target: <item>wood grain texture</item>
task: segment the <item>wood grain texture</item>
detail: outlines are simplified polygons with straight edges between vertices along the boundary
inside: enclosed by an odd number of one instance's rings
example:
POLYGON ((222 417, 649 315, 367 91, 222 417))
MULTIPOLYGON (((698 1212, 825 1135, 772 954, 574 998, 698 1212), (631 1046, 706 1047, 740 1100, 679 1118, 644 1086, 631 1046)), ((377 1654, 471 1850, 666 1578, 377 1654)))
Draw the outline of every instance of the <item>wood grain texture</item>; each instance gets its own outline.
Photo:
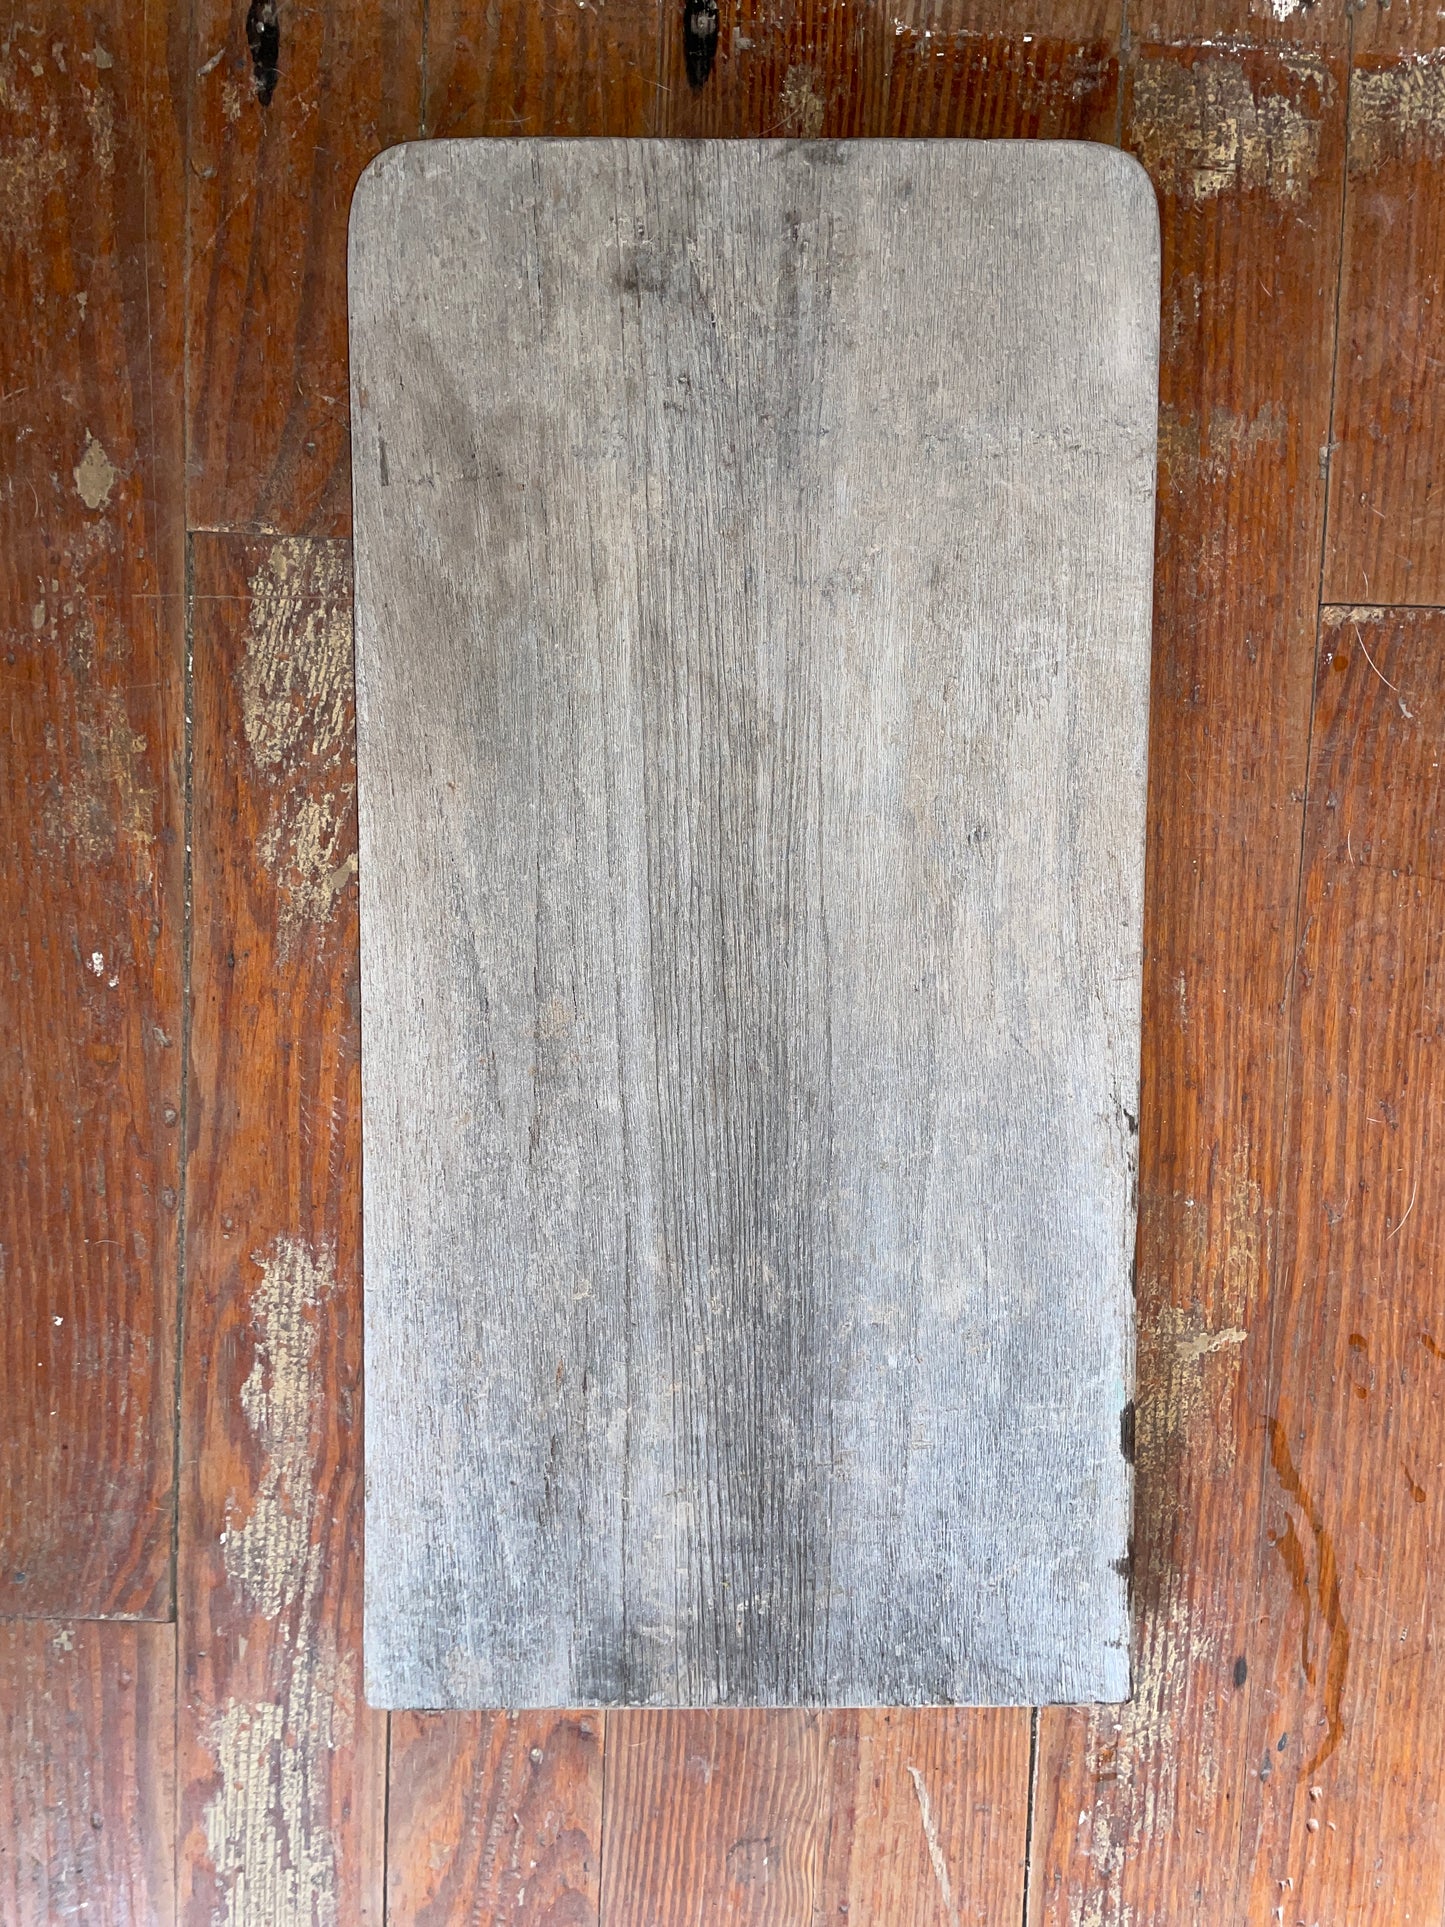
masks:
POLYGON ((1242 52, 1254 48, 1274 48, 1286 54, 1293 48, 1343 55, 1348 52, 1353 0, 1128 0, 1129 32, 1137 44, 1159 44, 1242 52))
POLYGON ((882 9, 835 0, 830 4, 782 9, 749 0, 721 12, 712 69, 701 87, 688 83, 688 8, 670 7, 664 14, 665 36, 655 132, 691 136, 993 136, 1116 139, 1118 102, 1117 7, 1080 8, 1064 23, 1045 7, 1040 22, 1005 17, 1005 10, 962 3, 882 9))
POLYGON ((400 151, 367 175, 353 222, 353 369, 357 401, 368 1320, 368 1692, 382 1704, 910 1704, 1123 1696, 1128 1475, 1119 1438, 1128 1380, 1157 295, 1154 204, 1142 172, 1104 147, 462 142, 400 151))
POLYGON ((351 194, 360 172, 376 153, 421 131, 423 0, 376 7, 272 5, 276 37, 253 31, 264 13, 243 0, 197 0, 193 30, 194 69, 191 89, 187 383, 188 520, 191 527, 344 537, 350 526, 344 242, 351 194))
POLYGON ((1445 47, 1445 21, 1438 6, 1430 0, 1365 0, 1365 4, 1352 13, 1352 49, 1355 56, 1369 62, 1373 57, 1403 54, 1433 54, 1445 47))
POLYGON ((105 1927, 167 1927, 173 1919, 175 1629, 172 1625, 61 1621, 0 1623, 0 1915, 9 1927, 41 1927, 72 1919, 105 1927))
POLYGON ((0 1532, 0 1611, 161 1615, 169 1611, 183 918, 182 835, 184 669, 180 419, 173 376, 179 363, 182 159, 164 18, 119 5, 85 8, 23 0, 0 26, 0 600, 0 1532))
POLYGON ((1021 1914, 1027 1825, 1029 1716, 1025 1711, 612 1713, 608 1720, 602 1921, 609 1927, 759 1927, 846 1918, 855 1927, 962 1927, 962 1923, 1013 1922, 1021 1914))
POLYGON ((1324 488, 1318 455, 1326 434, 1344 141, 1344 64, 1247 51, 1145 49, 1136 58, 1125 132, 1159 186, 1163 237, 1160 475, 1148 845, 1140 1209, 1134 1702, 1127 1710, 1042 1714, 1030 1918, 1034 1923, 1235 1920, 1250 1735, 1247 1682, 1261 1632, 1255 1582, 1268 1447, 1263 1427, 1284 1131, 1288 1019, 1313 668, 1324 488), (1271 130, 1264 146, 1234 140, 1239 126, 1271 130))
POLYGON ((887 90, 878 127, 865 117, 859 131, 930 137, 1079 139, 1117 144, 1120 92, 1117 40, 1107 34, 1070 38, 952 30, 946 14, 907 27, 895 19, 887 61, 887 90))
POLYGON ((447 1927, 454 1921, 505 1921, 521 1927, 594 1927, 598 1919, 602 1819, 603 1715, 534 1713, 476 1715, 403 1713, 394 1716, 390 1758, 387 1844, 388 1920, 423 1927, 447 1927))
POLYGON ((1438 188, 1445 151, 1445 58, 1379 57, 1356 66, 1351 76, 1349 166, 1331 456, 1326 597, 1338 603, 1445 603, 1445 488, 1440 481, 1445 422, 1437 371, 1445 358, 1445 203, 1438 188))
POLYGON ((1297 968, 1286 1178, 1271 1326, 1261 1614, 1251 1653, 1246 1825, 1251 1857, 1241 1870, 1238 1906, 1260 1920, 1285 1897, 1291 1916, 1372 1926, 1445 1914, 1445 1736, 1434 1713, 1445 1692, 1436 1571, 1445 1504, 1445 1288, 1438 1263, 1442 1210, 1439 1112, 1445 1084, 1445 827, 1437 804, 1445 745, 1445 614, 1331 609, 1321 635, 1297 968))
POLYGON ((429 0, 426 15, 424 130, 429 137, 532 135, 634 135, 655 131, 659 90, 658 60, 666 0, 608 0, 579 7, 576 0, 531 0, 429 0))
POLYGON ((213 537, 194 540, 194 938, 187 1236, 188 1294, 183 1368, 180 1614, 181 1913, 188 1921, 259 1927, 285 1920, 347 1922, 380 1920, 385 1724, 362 1704, 360 1666, 361 1562, 359 1136, 353 712, 348 548, 296 538, 268 543, 213 537))

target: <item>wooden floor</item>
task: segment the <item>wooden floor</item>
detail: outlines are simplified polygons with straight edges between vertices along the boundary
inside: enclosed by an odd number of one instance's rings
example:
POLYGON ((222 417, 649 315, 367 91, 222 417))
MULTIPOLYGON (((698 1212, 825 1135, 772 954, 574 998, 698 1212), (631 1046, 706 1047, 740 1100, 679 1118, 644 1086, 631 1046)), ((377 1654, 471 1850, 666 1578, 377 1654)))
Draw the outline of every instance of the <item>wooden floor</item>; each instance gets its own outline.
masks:
POLYGON ((1445 1562, 1445 518, 1445 24, 1435 0, 1126 0, 1007 6, 1000 0, 728 0, 712 46, 704 1, 485 0, 197 0, 168 14, 153 0, 13 0, 0 27, 0 579, 5 724, 0 821, 0 1921, 495 1922, 654 1927, 823 1921, 1097 1927, 1439 1921, 1445 1911, 1445 1657, 1435 1616, 1445 1562), (518 132, 1071 137, 1124 143, 1158 184, 1164 235, 1163 367, 1142 1122, 1134 1702, 1124 1710, 836 1715, 378 1716, 362 1704, 358 1068, 344 247, 350 188, 372 154, 406 137, 518 132))

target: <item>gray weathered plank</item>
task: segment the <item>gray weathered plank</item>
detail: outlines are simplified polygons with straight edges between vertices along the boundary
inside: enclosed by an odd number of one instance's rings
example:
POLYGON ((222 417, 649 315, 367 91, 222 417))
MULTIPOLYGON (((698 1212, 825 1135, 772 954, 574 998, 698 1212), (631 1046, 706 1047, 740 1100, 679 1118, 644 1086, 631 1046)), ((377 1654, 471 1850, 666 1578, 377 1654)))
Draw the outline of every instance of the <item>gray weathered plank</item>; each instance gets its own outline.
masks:
POLYGON ((357 192, 351 235, 364 1046, 368 1694, 383 1705, 1037 1702, 1127 1695, 1128 1399, 1159 251, 1152 189, 1134 162, 1104 147, 994 143, 657 143, 515 141, 404 146, 374 162, 357 192))

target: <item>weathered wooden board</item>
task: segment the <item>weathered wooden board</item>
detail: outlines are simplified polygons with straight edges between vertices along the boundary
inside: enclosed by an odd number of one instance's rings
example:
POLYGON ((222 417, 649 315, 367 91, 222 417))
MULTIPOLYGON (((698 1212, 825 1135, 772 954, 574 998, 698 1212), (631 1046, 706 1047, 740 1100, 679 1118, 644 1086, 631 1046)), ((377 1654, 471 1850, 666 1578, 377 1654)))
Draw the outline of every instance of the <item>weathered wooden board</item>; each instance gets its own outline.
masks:
POLYGON ((1158 303, 1155 199, 1138 165, 1104 147, 974 143, 577 143, 519 140, 394 149, 362 178, 350 229, 363 984, 368 1694, 390 1706, 1010 1702, 1120 1698, 1128 1692, 1129 1379, 1158 303))

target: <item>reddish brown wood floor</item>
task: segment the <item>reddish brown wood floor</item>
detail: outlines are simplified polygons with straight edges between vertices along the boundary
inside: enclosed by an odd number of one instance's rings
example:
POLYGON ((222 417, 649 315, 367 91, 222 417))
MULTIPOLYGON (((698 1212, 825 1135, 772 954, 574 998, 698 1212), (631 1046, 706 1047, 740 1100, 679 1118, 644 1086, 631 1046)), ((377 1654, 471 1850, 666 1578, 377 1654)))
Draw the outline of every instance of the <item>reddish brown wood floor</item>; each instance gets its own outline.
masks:
POLYGON ((108 0, 13 0, 0 25, 0 715, 0 1920, 252 1924, 398 1922, 1087 1927, 1416 1922, 1445 1917, 1445 1658, 1434 1616, 1445 1568, 1445 836, 1445 27, 1433 0, 1036 0, 724 0, 710 75, 689 86, 683 0, 194 0, 189 11, 108 0), (1065 137, 1124 143, 1157 182, 1164 238, 1163 366, 1141 1161, 1135 1699, 1126 1709, 835 1715, 378 1716, 362 1704, 357 984, 344 249, 350 189, 377 150, 408 137, 511 132, 1065 137))

